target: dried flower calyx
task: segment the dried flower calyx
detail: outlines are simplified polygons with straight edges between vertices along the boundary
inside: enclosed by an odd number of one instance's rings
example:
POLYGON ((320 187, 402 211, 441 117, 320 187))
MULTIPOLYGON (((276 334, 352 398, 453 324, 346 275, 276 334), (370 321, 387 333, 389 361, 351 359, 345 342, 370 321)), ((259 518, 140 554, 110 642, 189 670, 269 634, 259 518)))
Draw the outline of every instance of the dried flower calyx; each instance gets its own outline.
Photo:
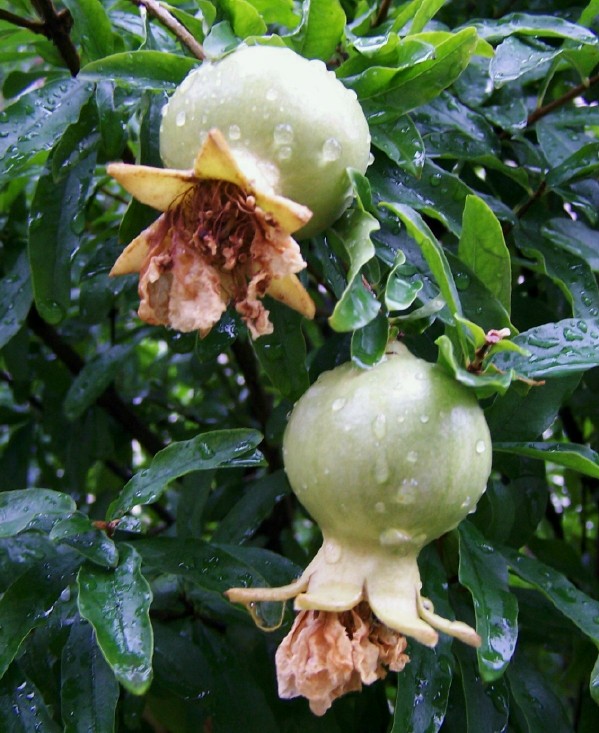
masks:
POLYGON ((298 245, 290 235, 308 221, 311 214, 307 208, 261 188, 241 171, 220 131, 212 129, 199 151, 192 172, 111 163, 107 171, 139 200, 163 212, 159 218, 128 245, 115 263, 111 276, 139 272, 140 318, 151 324, 169 326, 182 332, 199 331, 203 337, 218 322, 229 303, 233 303, 254 338, 272 332, 272 325, 261 299, 268 294, 310 318, 314 316, 314 303, 295 275, 305 267, 298 245))

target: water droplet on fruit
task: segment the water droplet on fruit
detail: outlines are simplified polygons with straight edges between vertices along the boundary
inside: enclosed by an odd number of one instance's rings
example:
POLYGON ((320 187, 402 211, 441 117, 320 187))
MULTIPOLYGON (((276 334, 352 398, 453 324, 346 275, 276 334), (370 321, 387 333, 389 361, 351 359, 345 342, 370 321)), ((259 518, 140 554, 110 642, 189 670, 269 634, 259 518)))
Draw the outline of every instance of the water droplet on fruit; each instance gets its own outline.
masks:
POLYGON ((344 407, 346 403, 346 399, 344 398, 338 398, 333 401, 332 405, 332 409, 335 413, 336 412, 340 410, 344 407))
POLYGON ((287 160, 292 156, 292 148, 289 146, 283 146, 278 149, 277 154, 277 158, 282 161, 287 160))
POLYGON ((367 166, 371 166, 374 163, 375 159, 374 155, 371 153, 370 152, 367 164, 367 166))
POLYGON ((414 503, 416 493, 415 486, 408 484, 404 481, 402 484, 402 488, 398 490, 398 491, 395 497, 395 502, 402 505, 414 503))
POLYGON ((377 483, 381 484, 385 482, 389 477, 389 467, 386 458, 384 454, 381 453, 377 455, 375 463, 375 478, 377 483))
POLYGON ((325 162, 333 162, 337 160, 341 157, 342 151, 342 145, 336 138, 332 137, 325 140, 322 149, 322 157, 325 162))
POLYGON ((166 104, 162 107, 161 112, 161 117, 164 118, 168 111, 168 104, 166 104))
POLYGON ((184 110, 182 110, 178 112, 176 116, 175 123, 177 127, 181 127, 185 125, 186 119, 186 114, 184 110))
POLYGON ((406 456, 407 461, 410 463, 416 463, 418 459, 418 454, 417 452, 412 450, 411 452, 410 450, 406 456))
POLYGON ((375 512, 380 513, 385 513, 386 509, 384 502, 377 502, 374 507, 375 512))
POLYGON ((278 96, 278 92, 276 88, 269 88, 266 93, 266 97, 267 101, 274 101, 276 100, 278 96))
POLYGON ((373 422, 372 426, 374 435, 378 439, 383 439, 386 434, 386 415, 382 414, 377 415, 373 422))
POLYGON ((380 534, 379 539, 380 544, 384 546, 391 546, 403 544, 411 541, 412 539, 411 535, 397 528, 391 528, 386 530, 380 534))
POLYGON ((469 507, 471 503, 471 497, 469 496, 462 502, 461 507, 463 509, 465 509, 469 507))
POLYGON ((327 562, 332 564, 336 563, 340 560, 342 553, 342 549, 340 545, 336 542, 332 540, 326 540, 324 544, 324 555, 327 562))
POLYGON ((275 128, 273 133, 274 141, 276 145, 282 145, 286 146, 292 143, 294 135, 292 126, 288 124, 278 124, 275 128))
POLYGON ((424 414, 420 416, 420 422, 424 424, 428 423, 430 418, 429 417, 429 416, 424 414))
POLYGON ((426 376, 424 372, 417 372, 415 376, 416 380, 421 381, 425 380, 426 378, 426 376))
POLYGON ((480 441, 477 441, 475 449, 476 453, 480 454, 484 453, 486 449, 486 445, 484 441, 482 440, 478 440, 480 441))
POLYGON ((234 124, 232 124, 229 128, 228 134, 230 140, 239 140, 241 136, 241 131, 239 126, 234 124))

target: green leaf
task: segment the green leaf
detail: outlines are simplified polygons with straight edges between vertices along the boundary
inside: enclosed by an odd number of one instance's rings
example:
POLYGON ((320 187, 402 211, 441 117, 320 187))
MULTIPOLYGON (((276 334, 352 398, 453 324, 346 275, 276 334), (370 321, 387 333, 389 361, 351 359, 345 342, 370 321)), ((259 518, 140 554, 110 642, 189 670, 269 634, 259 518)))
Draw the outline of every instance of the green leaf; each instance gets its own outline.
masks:
POLYGON ((461 260, 468 265, 475 274, 504 307, 509 315, 511 302, 511 266, 510 253, 506 246, 501 226, 493 212, 483 200, 476 196, 467 196, 463 218, 462 231, 459 242, 458 255, 461 260))
POLYGON ((362 368, 368 368, 373 366, 381 360, 385 352, 386 347, 389 340, 389 323, 386 316, 379 313, 370 323, 355 331, 352 336, 351 345, 351 356, 353 362, 362 368))
POLYGON ((53 151, 51 165, 53 177, 57 181, 64 177, 66 173, 79 164, 96 151, 100 142, 100 134, 98 130, 99 123, 95 99, 91 98, 83 105, 78 119, 69 126, 53 151))
POLYGON ((153 636, 149 613, 152 594, 149 585, 141 572, 141 558, 133 547, 123 544, 119 546, 120 562, 114 570, 103 569, 94 565, 83 565, 78 575, 79 596, 78 605, 81 616, 91 623, 95 631, 98 645, 119 682, 129 691, 137 695, 143 694, 151 684, 152 673, 153 636))
POLYGON ((425 161, 424 144, 417 127, 407 114, 396 120, 372 126, 371 131, 373 145, 383 151, 391 160, 414 176, 419 178, 425 161))
POLYGON ((529 732, 548 730, 553 730, 567 733, 574 730, 563 702, 552 689, 546 674, 534 665, 522 653, 517 655, 507 671, 507 676, 512 694, 528 726, 529 732))
POLYGON ((95 402, 111 383, 135 346, 135 339, 126 344, 115 345, 86 364, 73 381, 64 399, 63 407, 65 416, 71 421, 78 418, 95 402))
POLYGON ((472 594, 476 618, 476 629, 482 640, 482 645, 477 651, 479 669, 484 682, 491 682, 499 678, 504 672, 514 653, 518 634, 518 607, 517 598, 508 590, 508 574, 506 561, 485 539, 478 531, 471 522, 462 522, 459 528, 460 548, 459 580, 472 594))
POLYGON ((50 539, 72 547, 84 557, 103 567, 115 567, 118 563, 118 552, 114 543, 104 532, 94 526, 88 517, 81 513, 77 512, 66 518, 58 521, 53 527, 49 535, 50 539))
POLYGON ((502 352, 493 357, 493 363, 503 371, 513 369, 519 374, 532 379, 561 376, 586 370, 599 365, 599 321, 595 319, 567 319, 533 328, 514 337, 513 342, 529 352, 530 356, 526 357, 516 352, 502 352))
POLYGON ((481 37, 490 42, 501 40, 513 34, 537 37, 560 38, 567 39, 584 44, 597 45, 597 38, 593 33, 580 26, 554 15, 532 15, 524 13, 511 13, 498 20, 475 21, 471 23, 476 29, 481 37))
POLYGON ((306 345, 302 330, 302 316, 285 305, 271 300, 268 305, 271 320, 274 327, 273 333, 259 338, 252 344, 262 366, 275 388, 284 396, 292 400, 298 399, 310 385, 306 365, 306 345))
POLYGON ((586 261, 594 272, 599 272, 599 248, 596 244, 598 235, 596 230, 591 230, 583 221, 566 218, 552 218, 542 229, 542 233, 555 244, 586 261))
POLYGON ((253 35, 264 35, 267 30, 267 25, 251 2, 244 0, 221 0, 220 5, 230 21, 235 35, 243 39, 253 35))
POLYGON ((122 52, 91 62, 82 68, 78 78, 93 81, 109 80, 132 86, 139 90, 144 89, 166 90, 173 89, 183 80, 188 73, 198 66, 198 60, 161 51, 148 50, 149 51, 122 52))
MULTIPOLYGON (((360 274, 364 265, 374 257, 375 249, 370 237, 373 232, 379 230, 379 223, 365 208, 360 196, 358 196, 355 205, 341 217, 334 227, 334 234, 340 242, 349 260, 349 269, 347 277, 347 286, 329 319, 330 326, 337 331, 350 331, 364 326, 374 318, 380 309, 380 304, 370 290, 365 287, 360 274)), ((354 189, 361 184, 354 181, 354 189)))
POLYGON ((79 228, 78 219, 84 210, 95 164, 95 155, 92 153, 83 159, 62 178, 55 182, 51 173, 47 172, 41 176, 36 187, 31 209, 28 250, 31 269, 33 292, 37 308, 43 318, 53 324, 59 323, 65 316, 70 304, 71 290, 71 263, 72 255, 79 245, 79 237, 74 228, 79 228))
POLYGON ((227 544, 244 543, 254 534, 261 524, 270 514, 275 506, 282 498, 290 493, 290 488, 285 475, 283 471, 277 471, 250 483, 247 487, 243 495, 221 521, 213 537, 214 542, 227 544))
POLYGON ((64 733, 113 733, 115 729, 115 717, 116 707, 119 697, 119 686, 112 671, 99 650, 92 627, 86 623, 74 622, 62 652, 61 671, 61 712, 64 725, 64 733))
POLYGON ((339 0, 305 0, 302 4, 302 18, 299 26, 295 32, 285 40, 291 41, 293 49, 300 54, 308 58, 329 61, 342 37, 345 27, 346 17, 339 0))
POLYGON ((262 439, 261 434, 253 430, 241 429, 219 430, 201 434, 190 440, 173 443, 155 455, 148 468, 137 473, 126 485, 118 498, 114 500, 108 508, 107 522, 120 517, 136 505, 152 503, 159 498, 173 480, 196 470, 209 470, 215 468, 229 468, 262 465, 262 455, 255 449, 262 439))
POLYGON ((61 729, 52 719, 52 713, 35 684, 22 673, 18 666, 14 664, 0 683, 0 729, 5 733, 58 733, 61 729))
POLYGON ((471 27, 454 34, 422 34, 410 37, 427 42, 441 41, 436 46, 434 58, 416 65, 409 69, 398 71, 384 90, 375 92, 373 96, 362 99, 364 110, 371 123, 375 124, 403 115, 435 98, 458 78, 467 66, 475 50, 478 39, 476 31, 471 27))
POLYGON ((0 349, 4 347, 19 331, 24 324, 32 302, 32 295, 29 265, 26 252, 22 251, 8 269, 5 276, 0 282, 0 286, 3 296, 0 306, 0 349))
POLYGON ((495 88, 500 88, 509 82, 513 81, 545 64, 548 64, 563 53, 563 49, 554 49, 544 44, 530 44, 510 36, 497 47, 495 54, 490 63, 489 70, 495 88))
POLYGON ((23 174, 33 161, 42 160, 36 156, 52 148, 62 135, 66 127, 77 119, 81 108, 91 95, 94 86, 79 79, 61 79, 47 84, 43 87, 23 96, 0 114, 0 182, 6 182, 18 175, 23 174))
POLYGON ((75 503, 69 495, 59 492, 46 489, 31 489, 0 492, 0 537, 9 537, 17 534, 27 528, 30 523, 41 515, 54 515, 59 516, 71 513, 75 510, 75 503))
POLYGON ((109 18, 100 0, 63 0, 74 21, 74 30, 80 40, 85 54, 88 60, 100 59, 112 53, 114 44, 112 30, 109 18))
POLYGON ((410 26, 409 34, 420 33, 441 7, 445 4, 445 0, 422 0, 422 2, 415 3, 417 8, 410 26))
POLYGON ((478 398, 482 399, 497 393, 501 395, 505 394, 514 378, 514 374, 512 371, 501 373, 491 370, 479 374, 472 372, 465 368, 456 355, 454 344, 447 335, 441 335, 435 342, 439 349, 438 362, 460 383, 475 390, 478 398))
POLYGON ((48 617, 61 593, 70 583, 72 574, 79 563, 71 555, 61 556, 46 547, 44 562, 38 562, 21 575, 4 593, 0 599, 0 677, 4 674, 17 654, 22 643, 32 629, 46 623, 48 617))
POLYGON ((385 288, 385 305, 391 311, 399 311, 406 310, 415 300, 423 287, 422 281, 407 279, 406 274, 410 273, 410 266, 405 267, 405 255, 399 249, 396 258, 396 263, 390 272, 388 276, 385 288))
POLYGON ((560 186, 573 180, 593 175, 599 168, 599 142, 591 142, 581 147, 556 167, 549 172, 546 179, 547 184, 551 189, 560 186))
POLYGON ((599 454, 587 446, 570 443, 536 442, 523 443, 513 442, 498 442, 493 445, 494 450, 530 457, 562 466, 588 476, 599 478, 599 454))

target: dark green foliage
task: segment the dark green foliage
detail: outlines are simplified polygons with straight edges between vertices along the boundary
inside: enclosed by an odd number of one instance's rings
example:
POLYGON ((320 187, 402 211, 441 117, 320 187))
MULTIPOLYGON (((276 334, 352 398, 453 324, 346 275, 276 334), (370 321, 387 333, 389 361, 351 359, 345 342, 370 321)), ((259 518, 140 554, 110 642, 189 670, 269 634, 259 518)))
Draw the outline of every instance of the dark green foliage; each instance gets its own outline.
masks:
POLYGON ((274 333, 254 342, 231 309, 206 338, 148 326, 138 319, 135 277, 107 277, 123 245, 155 219, 155 212, 133 201, 105 173, 113 159, 159 166, 158 132, 163 101, 199 61, 182 35, 130 0, 11 0, 0 11, 0 633, 0 731, 8 733, 300 733, 540 733, 599 730, 599 293, 599 98, 598 1, 517 0, 376 2, 372 0, 177 0, 161 5, 213 59, 245 41, 287 45, 308 58, 324 60, 358 96, 371 126, 374 161, 364 176, 349 170, 355 203, 329 231, 300 245, 309 269, 301 276, 318 307, 313 323, 269 300, 274 333), (273 652, 294 619, 292 611, 269 603, 257 610, 264 626, 283 626, 269 635, 222 595, 231 586, 282 585, 295 579, 319 546, 319 533, 290 492, 279 455, 287 412, 321 372, 351 358, 364 369, 380 360, 388 339, 401 337, 416 354, 445 366, 483 401, 494 443, 494 473, 474 515, 421 553, 424 592, 441 615, 475 624, 483 644, 477 652, 443 636, 434 651, 409 642, 410 664, 400 673, 337 701, 323 718, 313 716, 304 700, 280 701, 277 696, 273 652))

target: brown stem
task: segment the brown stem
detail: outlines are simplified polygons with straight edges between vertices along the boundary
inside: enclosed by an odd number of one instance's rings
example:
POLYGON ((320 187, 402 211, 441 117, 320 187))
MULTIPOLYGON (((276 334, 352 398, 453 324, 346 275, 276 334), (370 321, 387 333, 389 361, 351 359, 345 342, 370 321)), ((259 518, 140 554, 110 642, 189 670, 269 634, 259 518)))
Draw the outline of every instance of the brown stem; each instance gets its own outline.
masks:
POLYGON ((197 59, 204 60, 206 56, 202 46, 187 29, 184 25, 177 20, 168 10, 155 0, 130 0, 133 4, 143 7, 154 17, 173 33, 188 49, 197 59))
MULTIPOLYGON (((163 443, 128 406, 121 399, 112 386, 107 388, 97 400, 97 404, 104 409, 128 431, 131 436, 139 442, 142 447, 152 455, 164 448, 163 443)), ((75 350, 61 338, 57 331, 40 317, 36 310, 32 308, 28 315, 27 322, 32 331, 63 363, 72 374, 77 375, 85 367, 85 362, 75 350)))
POLYGON ((542 180, 538 187, 529 198, 516 212, 517 218, 522 218, 533 205, 544 193, 546 189, 546 181, 542 180))
POLYGON ((22 28, 29 30, 34 33, 46 35, 46 28, 44 24, 27 18, 24 18, 8 11, 0 9, 0 19, 22 28))
POLYGON ((41 31, 56 47, 66 64, 72 76, 76 76, 80 68, 80 61, 77 50, 70 37, 70 31, 73 25, 72 15, 65 9, 58 12, 55 8, 51 0, 32 0, 32 5, 43 22, 41 31))
POLYGON ((373 27, 377 27, 386 20, 391 4, 392 0, 382 0, 378 11, 372 24, 373 27))
POLYGON ((529 127, 536 123, 537 121, 573 99, 579 96, 599 81, 599 73, 588 79, 586 83, 582 83, 570 90, 560 97, 536 109, 528 116, 526 126, 529 127))

